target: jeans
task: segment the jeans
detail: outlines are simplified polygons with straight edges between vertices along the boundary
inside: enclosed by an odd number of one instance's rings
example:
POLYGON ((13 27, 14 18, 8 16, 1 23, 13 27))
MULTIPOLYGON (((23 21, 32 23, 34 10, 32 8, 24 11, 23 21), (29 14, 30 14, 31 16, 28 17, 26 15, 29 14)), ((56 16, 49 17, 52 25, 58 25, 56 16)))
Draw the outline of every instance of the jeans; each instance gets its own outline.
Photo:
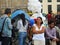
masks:
POLYGON ((19 45, 25 45, 26 35, 27 37, 27 32, 20 32, 19 35, 19 40, 18 38, 19 42, 19 45))

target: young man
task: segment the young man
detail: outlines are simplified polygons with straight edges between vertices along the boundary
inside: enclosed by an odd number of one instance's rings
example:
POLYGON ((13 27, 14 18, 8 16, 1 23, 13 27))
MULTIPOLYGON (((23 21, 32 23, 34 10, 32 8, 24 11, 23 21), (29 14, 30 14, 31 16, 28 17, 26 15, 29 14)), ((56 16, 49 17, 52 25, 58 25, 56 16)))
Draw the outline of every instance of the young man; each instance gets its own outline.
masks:
POLYGON ((56 32, 55 25, 54 21, 50 20, 48 23, 48 27, 46 29, 46 33, 45 31, 46 35, 46 45, 56 45, 56 41, 58 41, 58 38, 56 36, 56 32))
MULTIPOLYGON (((2 36, 2 45, 10 45, 11 37, 12 33, 12 29, 11 20, 9 17, 11 14, 11 9, 10 8, 6 8, 5 11, 4 15, 0 17, 4 19, 6 18, 3 29, 2 36)), ((1 21, 1 20, 0 19, 0 21, 1 21)), ((0 25, 1 25, 1 24, 0 23, 0 25)))

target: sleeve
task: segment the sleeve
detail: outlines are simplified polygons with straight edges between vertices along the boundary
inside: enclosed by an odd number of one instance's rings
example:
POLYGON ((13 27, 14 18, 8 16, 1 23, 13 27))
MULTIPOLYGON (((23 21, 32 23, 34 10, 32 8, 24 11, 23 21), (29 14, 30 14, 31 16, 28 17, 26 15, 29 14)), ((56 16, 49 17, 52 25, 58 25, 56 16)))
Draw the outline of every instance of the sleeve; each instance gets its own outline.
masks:
POLYGON ((9 18, 7 18, 7 24, 9 29, 12 29, 11 19, 9 18))
MULTIPOLYGON (((51 38, 56 38, 50 34, 47 28, 46 30, 46 34, 51 38)), ((54 35, 55 35, 55 34, 54 33, 54 35)))
POLYGON ((53 33, 55 35, 53 35, 56 39, 56 31, 55 27, 53 33))

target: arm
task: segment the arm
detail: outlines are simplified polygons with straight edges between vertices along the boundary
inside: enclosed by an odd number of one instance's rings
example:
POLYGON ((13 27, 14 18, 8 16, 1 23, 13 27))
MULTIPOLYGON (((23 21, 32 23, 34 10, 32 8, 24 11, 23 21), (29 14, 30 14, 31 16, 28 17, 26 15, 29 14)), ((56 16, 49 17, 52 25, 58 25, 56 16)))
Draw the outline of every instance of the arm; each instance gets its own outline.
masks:
MULTIPOLYGON (((46 33, 49 37, 53 39, 54 38, 56 38, 50 34, 48 30, 49 29, 46 29, 46 33)), ((55 34, 54 33, 54 35, 55 35, 55 34)))
POLYGON ((53 34, 54 32, 54 37, 56 37, 56 30, 54 30, 54 31, 53 34))
POLYGON ((56 37, 58 36, 59 36, 57 31, 55 29, 54 34, 55 39, 54 37, 53 41, 58 41, 60 40, 56 37))
POLYGON ((36 29, 33 25, 32 30, 32 32, 35 34, 39 34, 44 33, 45 29, 43 26, 42 29, 38 31, 34 30, 36 29))
POLYGON ((9 18, 7 18, 7 24, 9 29, 12 29, 11 19, 9 18))

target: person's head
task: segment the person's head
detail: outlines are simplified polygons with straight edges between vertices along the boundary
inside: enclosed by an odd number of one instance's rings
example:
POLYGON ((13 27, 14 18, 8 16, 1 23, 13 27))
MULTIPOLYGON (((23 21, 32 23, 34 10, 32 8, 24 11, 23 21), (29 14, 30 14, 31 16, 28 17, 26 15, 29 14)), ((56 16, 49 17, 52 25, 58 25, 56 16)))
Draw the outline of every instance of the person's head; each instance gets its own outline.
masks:
POLYGON ((20 19, 25 20, 25 16, 22 12, 22 14, 20 14, 20 19))
POLYGON ((38 24, 42 24, 43 22, 41 17, 37 17, 36 23, 38 24))
POLYGON ((9 17, 11 13, 11 9, 10 8, 6 8, 5 11, 4 15, 5 14, 7 14, 9 17))
POLYGON ((55 26, 55 22, 53 20, 49 20, 51 21, 48 21, 48 24, 50 28, 54 28, 55 26))
POLYGON ((52 11, 47 12, 50 14, 52 14, 52 11))

